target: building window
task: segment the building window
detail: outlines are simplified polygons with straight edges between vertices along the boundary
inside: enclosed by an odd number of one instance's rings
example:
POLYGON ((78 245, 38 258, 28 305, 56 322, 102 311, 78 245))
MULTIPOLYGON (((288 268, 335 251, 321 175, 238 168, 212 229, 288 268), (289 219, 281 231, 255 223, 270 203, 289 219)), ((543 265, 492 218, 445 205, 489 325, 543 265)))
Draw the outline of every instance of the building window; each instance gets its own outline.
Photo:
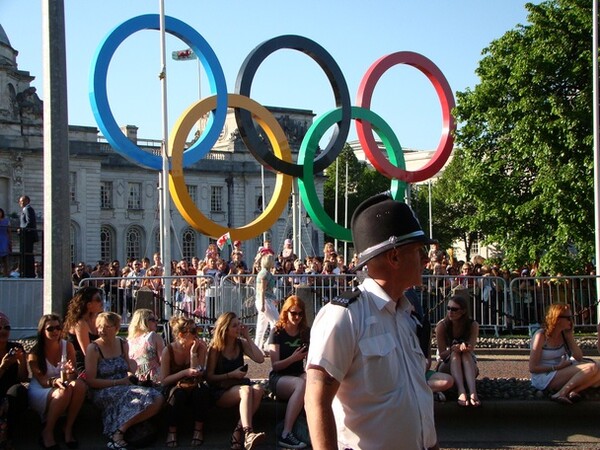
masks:
POLYGON ((141 229, 137 227, 130 227, 127 231, 125 239, 126 239, 126 245, 125 258, 142 258, 143 241, 142 243, 143 238, 141 229))
POLYGON ((113 209, 113 183, 110 181, 102 181, 100 185, 100 201, 102 209, 113 209))
POLYGON ((128 183, 129 188, 128 205, 128 209, 142 209, 142 195, 141 197, 142 189, 142 183, 133 182, 128 183))
POLYGON ((222 192, 223 190, 221 186, 211 186, 211 205, 210 212, 223 212, 222 192))
POLYGON ((101 226, 100 231, 100 259, 104 261, 111 261, 115 259, 115 256, 113 251, 114 245, 113 231, 110 227, 106 226, 101 226))
POLYGON ((191 261, 194 256, 197 256, 196 247, 196 233, 192 228, 187 228, 183 231, 182 240, 182 247, 183 259, 188 260, 186 261, 191 261))
MULTIPOLYGON (((256 187, 255 192, 255 211, 258 213, 262 212, 264 208, 269 202, 270 194, 269 187, 265 187, 264 191, 265 197, 263 200, 263 191, 262 187, 256 187)), ((291 200, 291 195, 290 198, 291 200)))
POLYGON ((76 186, 77 188, 77 172, 71 171, 69 173, 69 188, 70 202, 74 204, 77 200, 77 194, 76 196, 77 191, 76 186))
POLYGON ((188 193, 191 199, 194 204, 197 204, 197 186, 195 185, 186 185, 188 193))
POLYGON ((479 238, 474 238, 471 244, 471 255, 479 255, 480 249, 480 247, 479 238))

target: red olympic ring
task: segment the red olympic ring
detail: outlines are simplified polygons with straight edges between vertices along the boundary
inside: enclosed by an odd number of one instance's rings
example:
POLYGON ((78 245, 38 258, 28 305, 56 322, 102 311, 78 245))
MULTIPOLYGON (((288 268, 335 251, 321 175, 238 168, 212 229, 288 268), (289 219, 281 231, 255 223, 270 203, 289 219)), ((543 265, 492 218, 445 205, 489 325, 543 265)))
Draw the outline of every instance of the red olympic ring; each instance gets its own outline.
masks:
POLYGON ((440 171, 451 154, 454 140, 452 134, 455 128, 455 122, 450 112, 455 106, 452 91, 444 75, 433 62, 424 56, 413 52, 403 51, 390 54, 382 57, 372 64, 361 81, 358 92, 357 99, 358 106, 369 110, 375 86, 383 74, 390 68, 398 64, 406 64, 414 67, 424 73, 433 85, 436 91, 442 107, 442 135, 436 151, 430 161, 420 169, 413 171, 405 170, 392 165, 385 157, 376 143, 371 124, 364 120, 356 120, 356 127, 359 141, 368 158, 377 170, 388 178, 395 178, 411 183, 422 181, 435 176, 440 171))

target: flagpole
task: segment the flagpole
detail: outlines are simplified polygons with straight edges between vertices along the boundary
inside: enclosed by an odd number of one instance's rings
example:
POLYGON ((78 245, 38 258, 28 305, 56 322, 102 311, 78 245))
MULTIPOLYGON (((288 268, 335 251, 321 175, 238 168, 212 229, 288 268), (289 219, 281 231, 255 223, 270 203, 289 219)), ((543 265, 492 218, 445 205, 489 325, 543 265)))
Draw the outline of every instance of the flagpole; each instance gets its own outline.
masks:
MULTIPOLYGON (((264 171, 264 167, 261 163, 260 167, 261 169, 261 195, 262 199, 261 204, 261 214, 264 210, 265 200, 265 184, 264 171)), ((267 238, 267 234, 266 229, 263 233, 263 245, 267 238)), ((275 245, 275 242, 271 244, 275 245)), ((281 243, 277 243, 278 246, 281 243)))
MULTIPOLYGON (((593 0, 593 43, 592 47, 593 77, 593 137, 594 159, 594 189, 595 245, 595 260, 596 282, 596 300, 600 299, 600 134, 599 94, 598 91, 599 86, 598 71, 598 0, 593 0)), ((600 324, 600 302, 597 306, 597 320, 600 324)))
MULTIPOLYGON (((169 168, 168 133, 167 92, 167 84, 166 61, 165 19, 164 0, 159 0, 160 16, 160 41, 161 63, 161 71, 159 76, 161 85, 162 103, 162 124, 163 132, 161 186, 161 215, 162 219, 161 230, 161 254, 163 259, 164 271, 165 276, 171 275, 170 271, 171 267, 170 225, 170 205, 168 172, 169 168)), ((170 281, 165 286, 164 299, 165 297, 164 310, 164 317, 169 318, 171 312, 169 306, 171 303, 171 298, 170 281)))
MULTIPOLYGON (((335 163, 335 185, 334 208, 334 219, 335 223, 338 223, 338 200, 339 188, 338 165, 338 158, 336 158, 335 163)), ((334 247, 336 254, 338 251, 338 247, 337 249, 338 241, 336 237, 334 240, 334 247)))
MULTIPOLYGON (((345 208, 344 221, 344 227, 348 229, 348 155, 346 155, 345 166, 345 189, 344 204, 345 208)), ((344 241, 344 262, 347 266, 347 261, 348 257, 347 253, 348 249, 348 242, 344 241)))

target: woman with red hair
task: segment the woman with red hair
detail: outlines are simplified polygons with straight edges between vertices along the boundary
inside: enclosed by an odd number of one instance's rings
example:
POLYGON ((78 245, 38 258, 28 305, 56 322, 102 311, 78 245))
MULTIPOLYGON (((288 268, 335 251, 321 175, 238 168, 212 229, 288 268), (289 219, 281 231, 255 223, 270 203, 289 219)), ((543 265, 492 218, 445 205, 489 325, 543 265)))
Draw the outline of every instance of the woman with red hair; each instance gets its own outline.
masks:
POLYGON ((532 386, 538 390, 551 389, 557 391, 550 399, 565 404, 570 404, 577 401, 581 398, 579 393, 585 389, 600 383, 600 373, 597 366, 594 362, 583 362, 583 353, 573 337, 573 317, 569 305, 562 303, 555 303, 548 308, 545 319, 544 327, 536 332, 532 338, 529 365, 532 386))
POLYGON ((310 329, 307 323, 305 305, 299 297, 292 295, 286 299, 269 340, 269 348, 272 365, 272 370, 269 375, 269 383, 271 391, 275 393, 278 398, 288 401, 285 414, 283 431, 278 440, 278 445, 285 448, 305 448, 308 444, 301 441, 292 433, 293 425, 304 407, 304 397, 306 381, 306 375, 304 367, 304 361, 307 355, 310 333, 310 329))

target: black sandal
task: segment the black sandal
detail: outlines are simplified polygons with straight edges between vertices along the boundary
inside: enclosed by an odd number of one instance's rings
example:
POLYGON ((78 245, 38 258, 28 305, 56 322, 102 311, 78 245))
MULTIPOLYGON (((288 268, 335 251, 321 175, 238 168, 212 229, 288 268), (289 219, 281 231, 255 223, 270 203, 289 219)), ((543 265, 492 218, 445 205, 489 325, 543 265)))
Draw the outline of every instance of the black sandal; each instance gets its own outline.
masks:
POLYGON ((125 433, 120 429, 117 429, 113 434, 111 438, 111 440, 107 445, 108 448, 114 450, 127 450, 127 445, 129 444, 125 441, 124 436, 125 433), (120 435, 120 439, 119 437, 118 435, 120 435))
POLYGON ((233 433, 231 437, 230 444, 230 450, 245 450, 244 443, 244 439, 245 435, 243 427, 239 423, 233 433))
POLYGON ((203 429, 195 428, 193 434, 191 442, 191 446, 194 447, 198 447, 202 445, 203 445, 204 441, 203 436, 203 429))

